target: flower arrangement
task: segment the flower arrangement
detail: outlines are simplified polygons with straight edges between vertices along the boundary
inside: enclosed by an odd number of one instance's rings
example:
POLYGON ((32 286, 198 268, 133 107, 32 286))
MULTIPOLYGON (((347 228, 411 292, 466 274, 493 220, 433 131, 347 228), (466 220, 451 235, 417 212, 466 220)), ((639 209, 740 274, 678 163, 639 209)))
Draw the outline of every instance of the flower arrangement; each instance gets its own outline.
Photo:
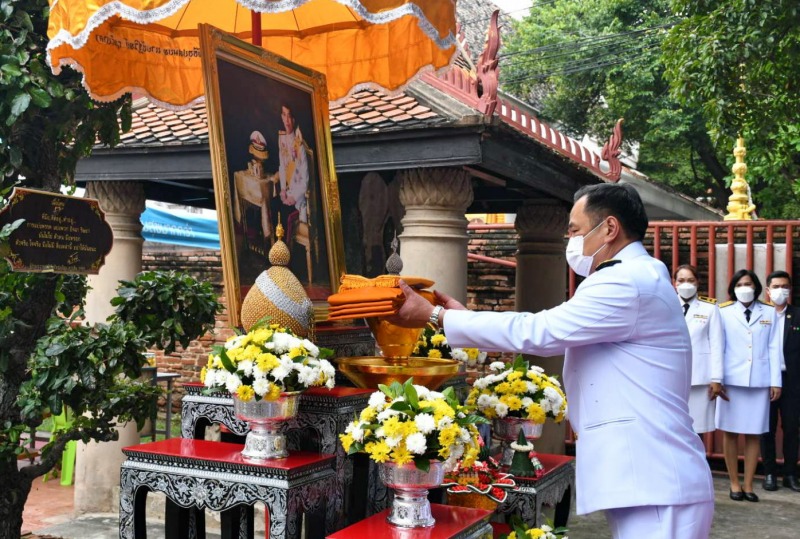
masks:
POLYGON ((458 403, 452 388, 448 388, 440 393, 415 384, 410 378, 403 384, 394 381, 390 386, 379 384, 379 391, 372 394, 366 407, 357 419, 351 422, 339 439, 348 455, 364 451, 377 463, 390 462, 401 465, 414 461, 416 468, 428 472, 431 460, 443 460, 445 471, 452 469, 461 458, 467 466, 475 462, 479 452, 479 435, 475 424, 486 422, 485 418, 467 413, 467 409, 458 403))
POLYGON ((540 527, 530 528, 526 525, 518 515, 511 515, 510 524, 512 531, 508 534, 502 534, 499 539, 568 539, 566 528, 554 528, 548 524, 544 524, 540 527))
POLYGON ((463 461, 458 463, 454 470, 446 473, 443 487, 447 487, 447 493, 455 496, 474 493, 485 496, 494 503, 503 503, 507 497, 507 490, 516 487, 516 483, 509 474, 501 472, 498 462, 489 456, 484 460, 477 460, 472 465, 466 466, 463 461))
POLYGON ((466 402, 467 407, 477 407, 477 411, 489 419, 511 417, 527 419, 537 423, 544 423, 547 416, 560 423, 567 415, 567 402, 558 380, 545 374, 543 369, 537 366, 530 366, 522 356, 518 355, 513 363, 493 362, 489 367, 492 373, 476 380, 466 402))
POLYGON ((297 337, 289 329, 265 322, 255 324, 248 333, 234 336, 221 346, 216 346, 209 356, 208 364, 201 371, 201 380, 209 390, 226 390, 245 402, 252 400, 276 400, 285 392, 293 392, 316 386, 334 387, 335 369, 325 358, 332 356, 332 351, 318 347, 308 340, 297 337))
POLYGON ((485 362, 487 354, 478 350, 477 348, 453 348, 448 345, 446 337, 441 329, 434 329, 432 326, 428 325, 421 334, 417 342, 413 352, 415 356, 419 356, 431 358, 436 358, 453 359, 461 362, 471 367, 485 362))

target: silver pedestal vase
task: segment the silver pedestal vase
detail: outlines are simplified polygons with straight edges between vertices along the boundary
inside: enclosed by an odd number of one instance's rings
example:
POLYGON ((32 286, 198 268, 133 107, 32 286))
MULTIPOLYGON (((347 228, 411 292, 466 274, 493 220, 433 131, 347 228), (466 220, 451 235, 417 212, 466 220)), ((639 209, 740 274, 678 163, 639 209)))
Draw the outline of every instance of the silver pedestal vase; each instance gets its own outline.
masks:
POLYGON ((435 522, 431 512, 430 504, 427 498, 429 489, 437 487, 444 481, 444 469, 442 461, 431 461, 428 473, 418 469, 413 462, 401 465, 388 462, 379 464, 379 475, 384 484, 394 491, 394 497, 387 521, 393 525, 406 528, 420 528, 433 526, 435 522))
POLYGON ((494 418, 492 425, 492 436, 501 443, 502 455, 500 464, 503 466, 510 466, 513 459, 514 450, 511 448, 510 444, 518 440, 520 429, 524 432, 526 440, 531 442, 541 437, 543 430, 544 423, 536 423, 530 420, 512 417, 507 417, 503 418, 494 418))
POLYGON ((258 401, 252 400, 245 402, 233 396, 235 417, 248 423, 251 431, 246 435, 245 446, 242 454, 245 459, 256 460, 275 459, 288 457, 288 452, 285 436, 280 432, 281 424, 296 415, 299 405, 301 392, 282 393, 278 400, 270 401, 262 399, 258 401))

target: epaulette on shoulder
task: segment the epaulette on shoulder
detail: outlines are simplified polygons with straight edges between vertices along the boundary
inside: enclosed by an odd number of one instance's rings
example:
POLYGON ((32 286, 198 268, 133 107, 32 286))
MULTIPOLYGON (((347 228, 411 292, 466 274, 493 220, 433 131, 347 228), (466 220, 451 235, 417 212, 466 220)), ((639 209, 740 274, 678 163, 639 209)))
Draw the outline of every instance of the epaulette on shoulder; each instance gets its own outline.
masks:
POLYGON ((757 301, 758 303, 766 307, 774 308, 774 306, 773 304, 769 302, 765 302, 758 300, 757 301))
POLYGON ((718 302, 715 298, 706 297, 702 296, 698 296, 698 300, 706 303, 715 304, 718 302))
POLYGON ((734 304, 736 302, 732 300, 723 303, 718 306, 719 308, 723 308, 734 304))

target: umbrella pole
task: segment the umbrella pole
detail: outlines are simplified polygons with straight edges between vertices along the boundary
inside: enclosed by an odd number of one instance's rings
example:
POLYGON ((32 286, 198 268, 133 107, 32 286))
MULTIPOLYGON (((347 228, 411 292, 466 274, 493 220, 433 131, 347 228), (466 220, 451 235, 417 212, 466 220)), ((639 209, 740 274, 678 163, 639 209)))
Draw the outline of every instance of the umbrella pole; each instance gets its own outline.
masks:
POLYGON ((252 40, 252 44, 260 47, 262 43, 261 14, 258 12, 251 10, 251 22, 252 40))

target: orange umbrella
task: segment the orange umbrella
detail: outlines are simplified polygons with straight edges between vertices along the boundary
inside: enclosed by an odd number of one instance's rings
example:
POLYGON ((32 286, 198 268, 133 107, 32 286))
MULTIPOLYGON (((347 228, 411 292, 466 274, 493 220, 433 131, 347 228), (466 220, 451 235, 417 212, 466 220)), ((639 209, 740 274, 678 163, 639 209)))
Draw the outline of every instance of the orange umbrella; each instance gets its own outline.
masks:
POLYGON ((203 97, 203 80, 199 48, 198 23, 207 23, 244 39, 258 43, 259 34, 264 48, 326 75, 330 101, 339 100, 358 87, 375 86, 391 91, 399 89, 422 70, 446 67, 455 53, 455 0, 50 0, 48 57, 52 70, 57 75, 65 64, 81 71, 90 97, 100 101, 111 101, 128 92, 144 94, 161 105, 181 108, 203 97))

